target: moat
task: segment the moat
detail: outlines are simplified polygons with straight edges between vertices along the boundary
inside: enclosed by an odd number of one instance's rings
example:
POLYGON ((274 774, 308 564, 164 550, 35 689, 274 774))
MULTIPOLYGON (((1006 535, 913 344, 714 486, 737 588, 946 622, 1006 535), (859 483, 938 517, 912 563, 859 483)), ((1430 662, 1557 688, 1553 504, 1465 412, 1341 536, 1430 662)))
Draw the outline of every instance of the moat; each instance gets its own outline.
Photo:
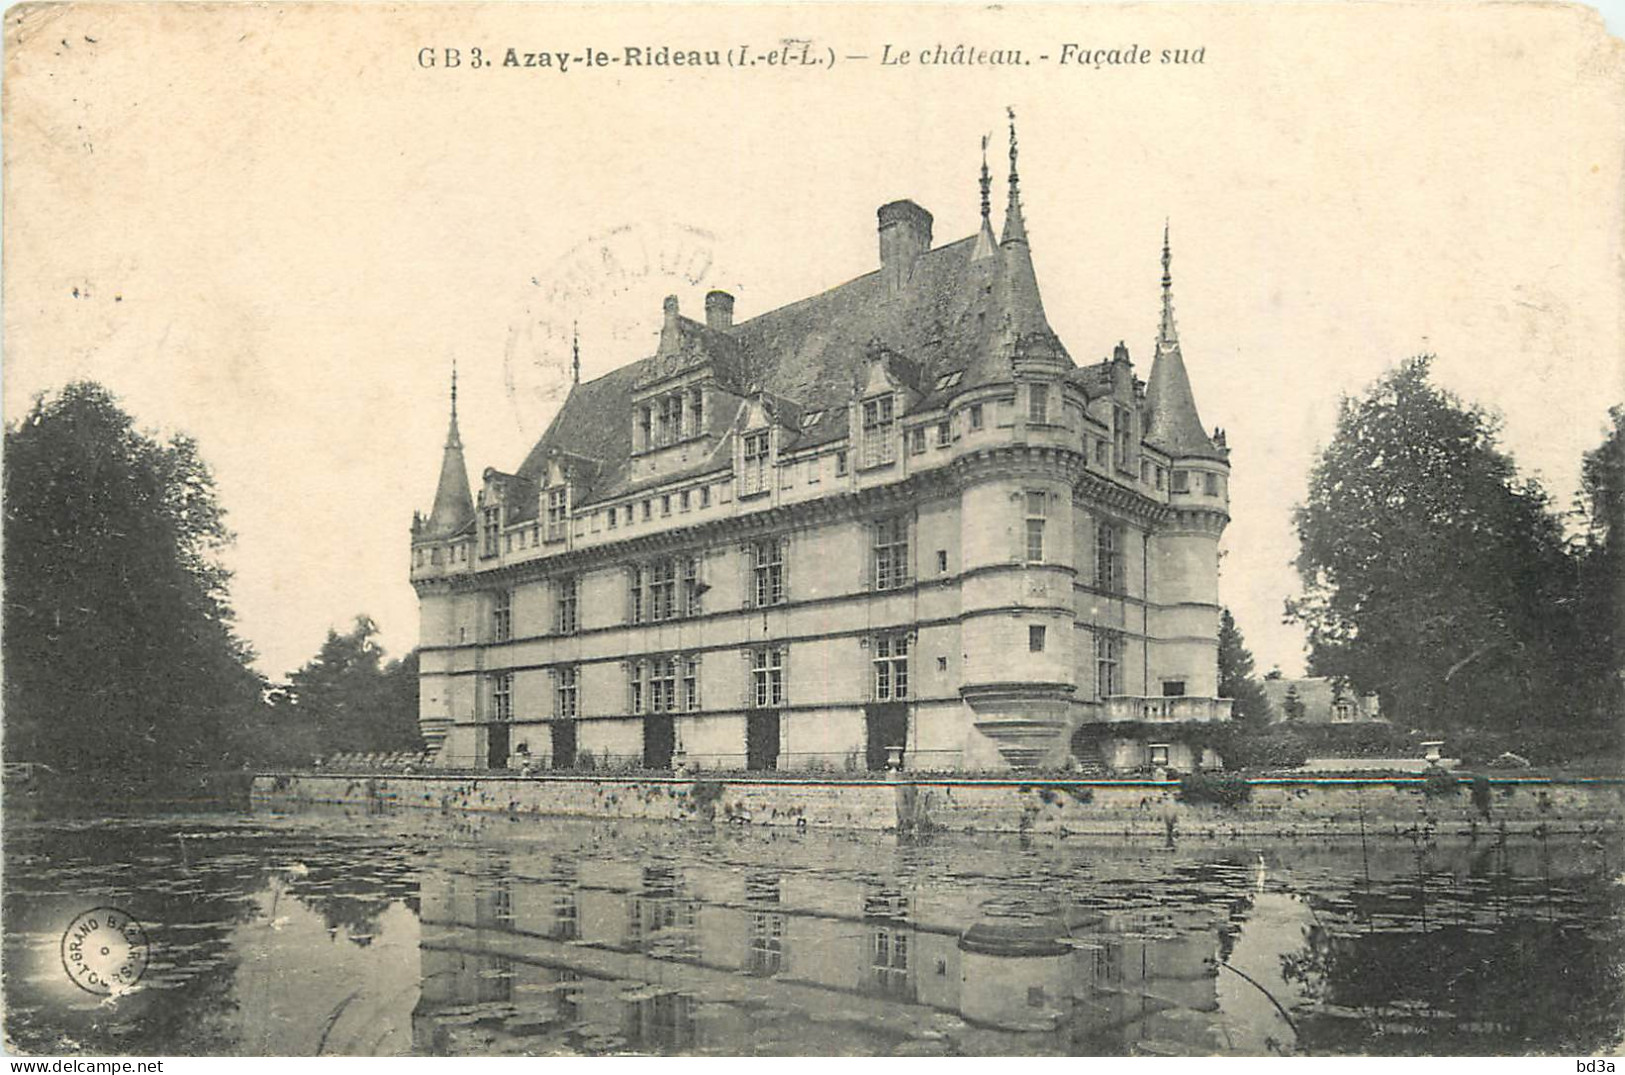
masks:
POLYGON ((8 824, 5 834, 5 1029, 9 1049, 25 1053, 154 1054, 1088 1054, 1593 1053, 1616 1046, 1625 1004, 1623 851, 1614 838, 1524 836, 1495 841, 1196 844, 956 835, 909 841, 891 835, 333 809, 8 824), (64 974, 61 935, 77 914, 98 906, 121 907, 144 926, 151 956, 135 990, 112 998, 81 991, 64 974))

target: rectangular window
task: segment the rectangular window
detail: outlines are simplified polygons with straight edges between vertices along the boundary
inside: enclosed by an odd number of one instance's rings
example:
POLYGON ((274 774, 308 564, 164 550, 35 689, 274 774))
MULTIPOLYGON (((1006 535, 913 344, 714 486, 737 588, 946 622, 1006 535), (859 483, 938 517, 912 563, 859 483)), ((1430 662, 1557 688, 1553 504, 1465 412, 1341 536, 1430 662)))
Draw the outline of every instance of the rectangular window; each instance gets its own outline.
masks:
POLYGON ((700 501, 699 505, 701 509, 708 508, 710 504, 710 485, 700 487, 700 501))
POLYGON ((577 686, 578 670, 576 666, 568 665, 556 668, 555 691, 555 717, 561 719, 574 719, 578 714, 578 700, 577 686))
POLYGON ((669 395, 661 398, 657 431, 657 445, 664 446, 672 443, 680 437, 682 410, 682 395, 669 395))
POLYGON ((980 430, 984 427, 983 405, 979 403, 971 405, 969 409, 969 424, 971 430, 980 430))
POLYGON ((940 448, 949 446, 951 439, 951 425, 946 419, 938 423, 936 427, 936 446, 940 448))
POLYGON ((1108 593, 1124 593, 1126 580, 1124 562, 1123 536, 1120 525, 1102 520, 1096 527, 1096 588, 1108 593))
POLYGON ((618 524, 619 509, 615 507, 610 507, 607 512, 607 523, 609 529, 616 529, 618 524))
POLYGON ((836 472, 837 476, 845 476, 848 472, 848 455, 845 450, 836 452, 836 472))
POLYGON ((642 568, 638 566, 629 567, 628 577, 629 581, 628 619, 629 623, 638 624, 644 622, 645 607, 645 600, 642 568))
POLYGON ((909 636, 905 633, 877 635, 875 639, 875 655, 873 659, 875 671, 875 700, 880 701, 905 700, 909 695, 909 636))
POLYGON ((907 520, 901 516, 876 522, 874 532, 874 577, 876 590, 886 590, 903 586, 909 581, 907 520))
POLYGON ((1165 470, 1160 466, 1154 466, 1154 485, 1157 490, 1162 490, 1164 486, 1165 476, 1165 470))
POLYGON ((491 719, 500 722, 512 721, 512 706, 513 672, 503 672, 492 676, 492 691, 491 696, 492 704, 491 719))
POLYGON ((673 559, 661 559, 652 562, 648 567, 649 581, 649 615, 652 623, 674 618, 679 614, 676 599, 676 565, 673 559))
POLYGON ((1185 695, 1186 691, 1186 685, 1184 680, 1163 680, 1161 684, 1163 697, 1180 697, 1185 695))
POLYGON ((1219 495, 1219 480, 1217 475, 1210 473, 1203 473, 1204 493, 1209 496, 1215 496, 1219 495))
POLYGON ((697 712, 700 708, 699 679, 699 659, 692 657, 687 657, 682 660, 683 667, 682 700, 683 710, 687 712, 697 712))
POLYGON ((1048 386, 1041 384, 1033 384, 1028 386, 1028 395, 1029 405, 1028 422, 1035 424, 1048 424, 1048 386))
POLYGON ((689 512, 691 509, 691 494, 689 490, 684 490, 680 492, 679 501, 679 508, 680 512, 689 512))
POLYGON ((511 552, 513 548, 513 534, 505 535, 504 546, 504 552, 511 552))
POLYGON ((741 496, 748 496, 766 491, 768 487, 766 478, 770 443, 768 430, 755 433, 747 434, 743 441, 743 468, 741 476, 741 496))
POLYGON ((704 407, 703 390, 696 386, 690 391, 689 400, 689 434, 696 436, 703 432, 704 407))
POLYGON ((652 501, 647 499, 642 502, 641 511, 643 521, 650 521, 652 517, 652 501))
POLYGON ((696 616, 702 613, 702 597, 705 589, 699 577, 699 558, 694 556, 681 557, 683 608, 683 614, 687 616, 696 616))
POLYGON ((1030 563, 1042 563, 1044 559, 1044 540, 1046 517, 1046 494, 1042 492, 1026 492, 1025 497, 1026 518, 1025 523, 1025 560, 1030 563))
POLYGON ((1029 625, 1029 651, 1035 653, 1044 652, 1046 641, 1046 628, 1042 625, 1029 625))
POLYGON ((784 573, 784 540, 780 538, 771 538, 752 542, 751 549, 753 577, 752 596, 752 607, 764 607, 782 603, 786 597, 784 573))
POLYGON ((497 591, 493 594, 492 617, 492 637, 494 642, 506 642, 512 638, 512 591, 506 589, 497 591))
POLYGON ((629 664, 629 682, 628 706, 631 714, 642 714, 644 710, 645 695, 644 688, 644 663, 640 661, 634 661, 629 664))
POLYGON ((500 520, 499 515, 500 508, 492 507, 484 509, 482 523, 482 555, 486 557, 497 556, 499 549, 500 520))
POLYGON ((670 494, 664 494, 661 498, 661 514, 664 518, 670 516, 672 512, 672 499, 670 494))
POLYGON ((572 576, 559 579, 555 582, 556 632, 562 634, 574 634, 578 629, 578 579, 572 576))
POLYGON ((1175 493, 1185 493, 1189 492, 1189 472, 1182 469, 1174 469, 1172 472, 1171 491, 1175 493))
POLYGON ((1145 484, 1151 484, 1151 465, 1148 461, 1142 460, 1140 467, 1140 481, 1145 484))
POLYGON ((1094 453, 1096 465, 1104 468, 1108 466, 1110 461, 1110 450, 1108 442, 1102 438, 1095 441, 1095 451, 1094 453))
POLYGON ((1121 659, 1122 641, 1121 635, 1111 631, 1097 630, 1095 634, 1095 651, 1097 666, 1096 676, 1097 696, 1103 698, 1121 694, 1121 687, 1119 669, 1121 659))
POLYGON ((1133 427, 1132 412, 1126 407, 1114 407, 1114 449, 1117 466, 1120 470, 1128 472, 1132 466, 1133 427))
POLYGON ((926 431, 924 427, 916 427, 908 431, 908 442, 910 454, 922 454, 926 449, 926 431))
POLYGON ((863 403, 863 466, 870 467, 892 462, 896 456, 893 443, 894 421, 894 402, 892 396, 883 396, 863 403))
POLYGON ((816 484, 820 482, 821 476, 822 459, 819 457, 815 457, 808 460, 807 465, 807 480, 808 484, 816 484))
POLYGON ((550 542, 563 541, 566 535, 565 530, 567 520, 567 486, 548 490, 546 526, 546 540, 550 542))
POLYGON ((936 563, 938 573, 946 573, 948 569, 948 554, 946 550, 936 550, 936 563))
POLYGON ((753 688, 752 696, 754 707, 759 708, 777 707, 784 703, 784 676, 783 672, 784 650, 780 647, 756 648, 752 654, 753 688))
POLYGON ((673 712, 676 708, 677 692, 677 675, 678 659, 672 656, 655 657, 650 663, 649 696, 649 711, 655 713, 673 712))

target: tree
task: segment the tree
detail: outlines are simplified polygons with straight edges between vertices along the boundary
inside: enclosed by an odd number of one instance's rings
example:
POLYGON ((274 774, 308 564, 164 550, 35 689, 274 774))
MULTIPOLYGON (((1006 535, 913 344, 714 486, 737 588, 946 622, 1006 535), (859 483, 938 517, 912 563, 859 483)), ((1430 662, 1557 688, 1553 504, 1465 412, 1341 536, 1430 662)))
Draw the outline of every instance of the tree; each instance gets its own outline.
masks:
POLYGON ((1296 563, 1304 585, 1304 597, 1288 603, 1288 615, 1308 627, 1312 673, 1344 678, 1360 693, 1381 693, 1386 709, 1406 720, 1441 728, 1471 726, 1513 729, 1559 720, 1575 701, 1565 670, 1572 633, 1573 572, 1559 524, 1538 484, 1520 477, 1511 459, 1496 446, 1497 421, 1429 382, 1431 356, 1409 360, 1376 382, 1362 398, 1343 398, 1335 436, 1312 470, 1307 500, 1294 513, 1302 550, 1296 563))
POLYGON ((1625 610, 1625 557, 1618 548, 1618 535, 1625 534, 1625 406, 1614 406, 1610 412, 1610 429, 1602 444, 1582 457, 1580 512, 1584 531, 1572 548, 1576 563, 1577 582, 1573 599, 1576 629, 1570 652, 1574 674, 1591 688, 1586 700, 1599 717, 1618 721, 1625 713, 1625 610))
POLYGON ((317 746, 321 753, 360 751, 376 752, 421 750, 416 721, 416 653, 385 668, 382 662, 383 652, 376 642, 377 626, 367 615, 357 615, 351 630, 342 635, 331 628, 316 657, 290 676, 290 692, 303 720, 314 726, 317 746))
POLYGON ((1294 723, 1301 722, 1305 715, 1306 707, 1298 693, 1295 684, 1289 684, 1282 701, 1283 716, 1286 721, 1294 723))
POLYGON ((106 388, 76 381, 51 400, 40 396, 26 417, 5 429, 4 566, 5 755, 8 760, 42 762, 61 773, 92 775, 98 791, 117 797, 185 770, 222 766, 220 727, 224 713, 257 704, 260 678, 247 667, 252 653, 233 633, 227 573, 214 557, 230 540, 209 471, 192 440, 179 434, 162 443, 139 431, 106 388))
POLYGON ((1233 719, 1249 727, 1260 728, 1269 722, 1269 706, 1261 685, 1255 675, 1254 657, 1245 646, 1244 639, 1229 609, 1225 608, 1221 613, 1218 641, 1219 696, 1235 699, 1232 709, 1233 719))

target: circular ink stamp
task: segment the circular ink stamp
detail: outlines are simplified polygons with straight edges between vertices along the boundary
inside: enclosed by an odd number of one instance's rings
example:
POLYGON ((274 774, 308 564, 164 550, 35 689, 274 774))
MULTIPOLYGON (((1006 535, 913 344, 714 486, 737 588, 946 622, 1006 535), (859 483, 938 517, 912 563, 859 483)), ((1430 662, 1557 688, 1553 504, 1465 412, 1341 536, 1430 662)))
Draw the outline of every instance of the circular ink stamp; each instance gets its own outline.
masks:
MULTIPOLYGON (((663 317, 663 298, 671 293, 692 293, 727 276, 717 265, 718 237, 703 229, 670 222, 624 224, 584 239, 529 280, 507 333, 502 378, 518 431, 528 439, 540 434, 542 421, 569 392, 578 353, 584 365, 600 370, 622 366, 654 353, 663 317)), ((696 304, 688 316, 703 317, 696 304)))
POLYGON ((150 944, 143 926, 125 911, 103 905, 83 912, 73 919, 63 934, 61 942, 61 960, 68 977, 81 989, 96 995, 111 995, 126 992, 138 983, 147 969, 150 956, 150 944))

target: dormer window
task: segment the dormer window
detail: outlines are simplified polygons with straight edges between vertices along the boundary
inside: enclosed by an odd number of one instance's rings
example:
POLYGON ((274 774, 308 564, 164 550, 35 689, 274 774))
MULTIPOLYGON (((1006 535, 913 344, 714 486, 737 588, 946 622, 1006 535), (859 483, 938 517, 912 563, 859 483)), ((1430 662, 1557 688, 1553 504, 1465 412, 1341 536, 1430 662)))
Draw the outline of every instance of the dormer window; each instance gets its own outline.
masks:
POLYGON ((689 435, 696 436, 703 432, 704 407, 703 389, 699 387, 693 387, 689 394, 689 435))
POLYGON ((940 391, 957 387, 961 382, 964 371, 958 370, 940 375, 935 382, 935 390, 940 391))
POLYGON ((868 468, 892 462, 896 456, 893 442, 894 420, 894 400, 888 395, 863 402, 863 465, 868 468))
POLYGON ((565 540, 568 511, 568 489, 564 486, 548 489, 547 499, 546 540, 550 543, 565 540))
POLYGON ((1133 441, 1132 434, 1133 430, 1132 413, 1128 408, 1119 406, 1114 408, 1114 443, 1115 457, 1118 469, 1125 472, 1131 472, 1132 462, 1131 452, 1133 441))
POLYGON ((743 439, 743 455, 741 479, 741 496, 749 496, 767 491, 767 470, 770 448, 770 440, 769 431, 763 430, 746 434, 743 439))
POLYGON ((801 429, 807 429, 817 424, 824 412, 821 410, 814 410, 806 413, 802 416, 801 425, 801 429))
POLYGON ((482 556, 487 557, 497 556, 499 548, 500 520, 500 509, 495 506, 484 508, 482 515, 482 556))

